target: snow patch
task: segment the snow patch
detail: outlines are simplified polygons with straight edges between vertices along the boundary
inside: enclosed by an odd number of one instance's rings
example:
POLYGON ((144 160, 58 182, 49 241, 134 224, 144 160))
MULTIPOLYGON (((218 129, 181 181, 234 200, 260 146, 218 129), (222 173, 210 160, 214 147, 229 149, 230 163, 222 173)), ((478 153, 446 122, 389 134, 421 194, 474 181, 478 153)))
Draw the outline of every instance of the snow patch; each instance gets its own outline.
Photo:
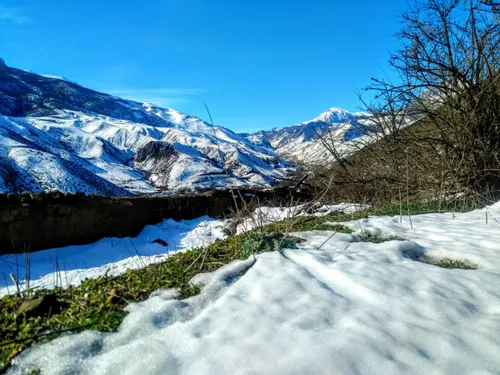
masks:
MULTIPOLYGON (((12 272, 20 284, 21 290, 27 286, 26 277, 27 261, 30 266, 30 288, 52 289, 56 286, 78 285, 87 278, 95 278, 105 275, 109 276, 122 274, 128 269, 137 269, 153 263, 164 261, 167 257, 181 251, 207 246, 217 240, 225 237, 224 229, 227 224, 226 220, 215 220, 206 216, 196 219, 177 222, 171 219, 165 220, 158 224, 146 226, 142 232, 135 238, 105 238, 92 244, 72 246, 41 251, 31 253, 28 260, 23 254, 10 254, 0 256, 0 273, 8 275, 12 272), (168 243, 166 247, 154 242, 158 238, 168 243)), ((0 288, 0 297, 15 292, 13 284, 9 282, 9 286, 0 288)))

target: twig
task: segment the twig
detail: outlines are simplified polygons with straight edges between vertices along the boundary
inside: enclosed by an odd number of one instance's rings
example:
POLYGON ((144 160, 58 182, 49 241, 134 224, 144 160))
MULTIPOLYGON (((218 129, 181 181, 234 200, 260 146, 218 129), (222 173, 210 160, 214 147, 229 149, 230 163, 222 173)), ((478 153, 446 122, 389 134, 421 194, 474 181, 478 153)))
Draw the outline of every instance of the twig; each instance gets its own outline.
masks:
MULTIPOLYGON (((205 102, 205 107, 211 122, 212 128, 214 135, 214 140, 217 146, 219 154, 219 158, 221 159, 222 167, 229 181, 230 175, 225 165, 224 156, 221 149, 216 132, 213 120, 209 109, 207 104, 205 102)), ((239 211, 239 209, 237 201, 235 197, 234 191, 231 184, 230 185, 230 190, 234 203, 237 214, 239 211)), ((241 197, 241 194, 238 189, 239 196, 241 197)))
POLYGON ((495 220, 496 223, 500 223, 499 222, 495 216, 490 212, 488 207, 486 206, 485 208, 487 212, 487 214, 489 213, 491 217, 495 220))
POLYGON ((350 247, 352 243, 350 241, 347 245, 342 251, 338 252, 334 255, 333 255, 331 259, 333 259, 342 254, 345 253, 346 250, 350 247))
POLYGON ((406 199, 407 203, 407 210, 409 218, 411 228, 413 231, 413 226, 412 219, 410 211, 409 202, 409 169, 408 154, 408 150, 406 150, 406 157, 407 175, 406 187, 407 189, 407 195, 406 199))
POLYGON ((10 295, 9 287, 8 286, 7 279, 5 275, 5 272, 2 272, 4 280, 7 290, 8 295, 10 295))
POLYGON ((402 224, 403 212, 402 201, 401 186, 399 186, 399 195, 400 211, 400 224, 402 224))
POLYGON ((28 248, 24 247, 23 254, 26 267, 25 281, 26 287, 25 285, 25 289, 30 289, 31 269, 31 255, 29 247, 28 248))
POLYGON ((198 256, 184 272, 183 274, 186 274, 196 263, 201 257, 204 253, 204 251, 202 251, 198 256))
POLYGON ((208 254, 208 248, 209 250, 208 246, 204 252, 204 256, 202 260, 202 262, 200 266, 200 271, 202 270, 207 256, 208 254))
POLYGON ((19 295, 20 291, 19 285, 13 273, 10 273, 9 275, 14 284, 15 288, 16 286, 17 292, 19 295))
POLYGON ((337 231, 335 231, 332 235, 319 246, 317 250, 319 250, 334 236, 339 232, 337 231))
POLYGON ((143 269, 146 265, 143 259, 143 258, 135 245, 130 237, 128 237, 129 241, 133 248, 135 252, 139 259, 141 269, 142 267, 143 269))
POLYGON ((364 230, 363 230, 360 222, 358 219, 358 225, 360 229, 361 233, 361 236, 364 236, 364 230))

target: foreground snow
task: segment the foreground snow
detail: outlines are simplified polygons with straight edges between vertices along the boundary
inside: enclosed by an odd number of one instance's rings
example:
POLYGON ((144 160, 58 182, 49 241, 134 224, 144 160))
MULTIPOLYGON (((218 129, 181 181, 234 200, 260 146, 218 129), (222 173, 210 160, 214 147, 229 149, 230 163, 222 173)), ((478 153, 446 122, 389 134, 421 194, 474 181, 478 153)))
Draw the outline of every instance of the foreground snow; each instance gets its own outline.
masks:
POLYGON ((304 232, 297 235, 305 239, 298 249, 259 255, 254 265, 252 259, 233 263, 209 275, 199 275, 193 282, 204 286, 200 295, 181 301, 173 299, 174 291, 158 292, 143 303, 131 304, 128 315, 116 334, 89 332, 67 336, 29 350, 16 359, 11 374, 20 374, 24 368, 42 367, 44 373, 57 374, 79 373, 88 374, 430 374, 497 374, 500 369, 500 289, 500 204, 491 207, 489 221, 486 225, 484 209, 464 214, 436 214, 413 216, 413 231, 407 218, 391 217, 370 218, 349 224, 361 231, 381 235, 397 235, 413 241, 391 241, 380 244, 356 242, 356 235, 336 234, 328 231, 304 232), (435 257, 444 255, 454 259, 468 259, 478 264, 479 270, 448 270, 412 260, 416 255, 428 253, 435 257))

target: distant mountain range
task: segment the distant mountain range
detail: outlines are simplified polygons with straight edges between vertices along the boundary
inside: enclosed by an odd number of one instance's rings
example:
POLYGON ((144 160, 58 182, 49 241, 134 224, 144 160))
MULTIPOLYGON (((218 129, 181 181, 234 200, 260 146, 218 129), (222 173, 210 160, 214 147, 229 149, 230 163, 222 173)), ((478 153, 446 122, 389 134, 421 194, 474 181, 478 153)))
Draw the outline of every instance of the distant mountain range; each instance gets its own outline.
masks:
POLYGON ((266 131, 262 131, 252 134, 246 135, 247 139, 255 144, 272 149, 281 156, 295 163, 310 165, 322 165, 333 161, 333 157, 329 151, 324 146, 323 141, 332 142, 337 146, 341 148, 345 142, 351 141, 361 136, 372 133, 373 129, 370 125, 369 115, 365 113, 352 113, 339 108, 331 108, 312 120, 295 125, 283 128, 276 128, 266 131))
POLYGON ((311 121, 285 128, 249 134, 239 134, 220 126, 213 126, 198 118, 170 109, 124 99, 90 90, 61 77, 41 75, 9 67, 0 58, 0 193, 38 192, 50 190, 105 195, 161 194, 176 194, 234 187, 259 189, 275 186, 296 173, 298 169, 293 163, 312 163, 322 160, 324 152, 316 132, 323 136, 333 134, 340 142, 354 138, 369 130, 365 114, 351 113, 333 108, 311 121))

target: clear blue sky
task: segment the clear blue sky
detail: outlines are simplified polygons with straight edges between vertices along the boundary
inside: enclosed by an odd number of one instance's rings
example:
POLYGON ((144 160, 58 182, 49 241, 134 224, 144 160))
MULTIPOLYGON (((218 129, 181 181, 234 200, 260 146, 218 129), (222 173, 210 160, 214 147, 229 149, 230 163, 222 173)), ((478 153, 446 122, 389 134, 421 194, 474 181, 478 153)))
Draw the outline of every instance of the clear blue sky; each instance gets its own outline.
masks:
POLYGON ((399 28, 399 15, 406 7, 405 0, 115 0, 0 0, 0 55, 8 65, 40 73, 64 76, 86 87, 124 97, 156 103, 207 119, 204 102, 208 103, 215 122, 237 131, 245 132, 290 125, 311 119, 330 107, 340 107, 349 110, 358 110, 356 91, 367 85, 371 77, 382 75, 387 66, 388 51, 396 47, 397 42, 393 36, 399 28))

